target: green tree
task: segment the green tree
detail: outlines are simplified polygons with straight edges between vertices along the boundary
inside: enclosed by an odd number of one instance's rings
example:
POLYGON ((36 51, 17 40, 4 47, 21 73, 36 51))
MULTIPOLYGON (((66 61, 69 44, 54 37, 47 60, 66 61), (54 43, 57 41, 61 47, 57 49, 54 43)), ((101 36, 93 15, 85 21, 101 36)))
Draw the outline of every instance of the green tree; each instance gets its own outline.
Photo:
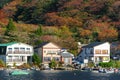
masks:
POLYGON ((53 59, 49 64, 50 69, 51 68, 55 68, 57 66, 57 62, 53 59))
POLYGON ((9 35, 9 32, 14 31, 16 30, 16 26, 14 24, 12 19, 10 17, 7 27, 6 25, 6 30, 5 35, 9 35))
POLYGON ((13 66, 14 67, 16 68, 16 63, 14 61, 13 66))
POLYGON ((35 31, 35 35, 36 34, 40 36, 43 34, 42 29, 42 25, 39 25, 39 28, 35 31))
POLYGON ((45 13, 49 12, 50 11, 55 11, 57 7, 56 8, 56 4, 58 0, 38 0, 36 6, 35 4, 35 8, 32 13, 29 13, 33 16, 31 16, 33 20, 30 22, 35 23, 39 23, 44 24, 45 22, 44 21, 44 17, 43 17, 45 13))
POLYGON ((72 33, 68 27, 69 26, 61 26, 61 29, 59 29, 59 34, 58 32, 59 37, 63 38, 64 39, 68 37, 72 36, 72 33))
POLYGON ((32 55, 33 61, 34 64, 39 66, 41 62, 41 60, 39 56, 35 53, 34 53, 33 57, 32 55))
POLYGON ((0 60, 0 67, 4 67, 5 65, 6 64, 2 61, 4 60, 0 60))

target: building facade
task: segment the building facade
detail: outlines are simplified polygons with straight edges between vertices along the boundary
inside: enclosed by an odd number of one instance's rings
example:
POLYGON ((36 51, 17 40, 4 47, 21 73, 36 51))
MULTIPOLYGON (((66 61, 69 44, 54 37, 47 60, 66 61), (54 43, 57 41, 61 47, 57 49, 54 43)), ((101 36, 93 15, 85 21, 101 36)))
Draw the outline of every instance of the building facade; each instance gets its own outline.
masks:
POLYGON ((88 62, 91 61, 95 63, 96 64, 98 64, 100 62, 109 62, 110 60, 110 46, 109 42, 95 42, 93 43, 92 43, 82 47, 82 50, 80 54, 78 55, 77 60, 83 63, 84 63, 85 60, 88 60, 88 62))
POLYGON ((11 66, 13 66, 15 64, 17 66, 21 65, 25 63, 31 62, 32 60, 32 56, 34 52, 33 47, 27 44, 16 42, 10 42, 12 43, 0 44, 0 59, 4 61, 6 64, 6 65, 11 66))
POLYGON ((55 61, 60 62, 61 61, 67 64, 71 64, 72 60, 71 62, 72 58, 71 55, 67 52, 64 53, 62 50, 62 48, 55 44, 51 42, 45 42, 41 44, 34 48, 35 52, 36 53, 41 57, 42 61, 43 64, 46 65, 44 64, 48 65, 51 61, 52 60, 54 59, 55 61))
POLYGON ((64 62, 64 65, 71 65, 72 64, 72 60, 74 57, 74 55, 70 53, 65 50, 66 51, 61 51, 60 53, 61 57, 61 61, 64 62))
POLYGON ((60 52, 61 48, 55 44, 50 42, 51 43, 45 42, 41 44, 34 48, 35 52, 38 53, 38 54, 41 58, 42 59, 42 63, 46 64, 51 63, 49 62, 53 59, 57 61, 60 61, 60 55, 57 54, 60 52))

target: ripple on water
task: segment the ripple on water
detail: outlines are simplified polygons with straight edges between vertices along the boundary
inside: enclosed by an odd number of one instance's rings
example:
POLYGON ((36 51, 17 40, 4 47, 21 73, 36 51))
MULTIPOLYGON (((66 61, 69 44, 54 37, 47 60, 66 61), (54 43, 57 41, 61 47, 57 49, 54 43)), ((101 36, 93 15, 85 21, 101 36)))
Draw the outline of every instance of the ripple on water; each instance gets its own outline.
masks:
POLYGON ((30 74, 28 75, 20 75, 16 76, 8 75, 9 73, 5 71, 0 71, 0 80, 120 80, 120 74, 112 74, 98 73, 85 72, 77 71, 30 71, 30 74))

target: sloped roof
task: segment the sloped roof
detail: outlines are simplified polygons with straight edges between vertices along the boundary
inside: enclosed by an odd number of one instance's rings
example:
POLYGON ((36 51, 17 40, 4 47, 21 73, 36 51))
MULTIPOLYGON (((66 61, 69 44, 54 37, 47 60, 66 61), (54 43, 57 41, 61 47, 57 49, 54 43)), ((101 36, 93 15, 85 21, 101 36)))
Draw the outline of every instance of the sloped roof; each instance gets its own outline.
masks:
POLYGON ((50 42, 44 42, 40 44, 36 47, 34 48, 38 48, 43 46, 49 43, 50 42))
POLYGON ((0 44, 0 46, 7 46, 12 45, 18 43, 16 42, 12 42, 8 43, 0 44))
MULTIPOLYGON (((42 42, 42 43, 35 47, 35 48, 39 48, 44 46, 48 44, 48 43, 52 43, 53 42, 42 42)), ((57 45, 53 43, 54 45, 58 46, 57 45)))
POLYGON ((71 53, 67 52, 62 52, 60 55, 63 57, 73 57, 73 55, 71 53))
POLYGON ((94 42, 92 43, 82 47, 83 48, 92 48, 101 44, 106 43, 107 42, 94 42))

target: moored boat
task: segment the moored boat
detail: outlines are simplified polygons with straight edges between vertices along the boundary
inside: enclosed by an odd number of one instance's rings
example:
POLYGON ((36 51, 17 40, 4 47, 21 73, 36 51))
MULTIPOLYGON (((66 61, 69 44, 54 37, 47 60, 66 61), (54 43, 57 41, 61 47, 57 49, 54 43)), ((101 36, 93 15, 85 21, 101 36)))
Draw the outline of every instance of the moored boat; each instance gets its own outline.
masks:
POLYGON ((114 73, 114 69, 108 69, 110 70, 106 69, 99 69, 99 73, 114 73))
POLYGON ((10 75, 26 75, 30 73, 22 70, 15 70, 11 72, 10 71, 10 75))

